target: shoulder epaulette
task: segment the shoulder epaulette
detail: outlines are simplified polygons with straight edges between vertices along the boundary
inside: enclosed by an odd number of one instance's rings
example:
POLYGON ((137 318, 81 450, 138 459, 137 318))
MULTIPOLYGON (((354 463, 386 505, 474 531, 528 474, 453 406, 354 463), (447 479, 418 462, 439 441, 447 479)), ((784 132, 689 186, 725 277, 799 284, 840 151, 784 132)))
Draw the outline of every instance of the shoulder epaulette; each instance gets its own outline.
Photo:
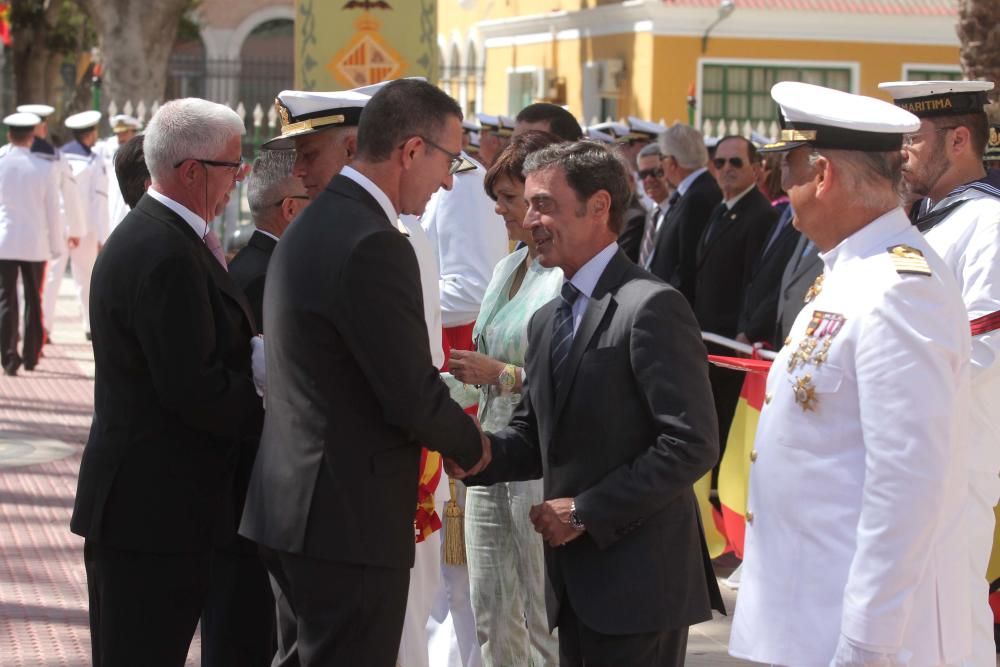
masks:
POLYGON ((913 274, 930 276, 932 273, 926 259, 921 251, 913 247, 901 244, 888 248, 887 251, 890 255, 894 267, 899 274, 913 274))

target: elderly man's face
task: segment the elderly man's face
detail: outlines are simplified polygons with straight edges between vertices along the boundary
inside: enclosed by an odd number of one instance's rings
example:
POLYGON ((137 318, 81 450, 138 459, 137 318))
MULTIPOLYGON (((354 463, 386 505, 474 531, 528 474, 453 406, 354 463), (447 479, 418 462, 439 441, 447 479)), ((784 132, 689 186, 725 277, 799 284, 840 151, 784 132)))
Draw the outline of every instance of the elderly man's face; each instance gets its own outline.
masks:
POLYGON ((357 128, 332 128, 326 130, 294 138, 296 157, 292 173, 301 180, 310 198, 315 199, 352 158, 357 128))
POLYGON ((661 163, 660 157, 655 155, 648 155, 638 157, 638 171, 645 193, 656 202, 660 203, 667 199, 669 195, 668 185, 666 179, 661 163))
POLYGON ((781 170, 781 187, 787 193, 791 205, 795 213, 794 226, 812 239, 807 229, 812 222, 810 213, 814 208, 816 188, 815 180, 816 172, 814 167, 809 164, 809 159, 812 149, 808 146, 800 146, 782 154, 780 166, 781 170))
MULTIPOLYGON (((205 170, 207 201, 207 207, 210 217, 221 215, 229 201, 230 195, 234 188, 236 180, 243 177, 247 171, 243 166, 235 167, 203 164, 205 170)), ((231 162, 235 164, 242 162, 241 148, 242 136, 236 135, 227 141, 223 154, 210 158, 215 161, 231 162)))
POLYGON ((731 138, 720 143, 717 148, 714 161, 717 172, 717 179, 726 199, 736 196, 754 184, 756 178, 755 167, 751 164, 747 142, 741 139, 731 138))

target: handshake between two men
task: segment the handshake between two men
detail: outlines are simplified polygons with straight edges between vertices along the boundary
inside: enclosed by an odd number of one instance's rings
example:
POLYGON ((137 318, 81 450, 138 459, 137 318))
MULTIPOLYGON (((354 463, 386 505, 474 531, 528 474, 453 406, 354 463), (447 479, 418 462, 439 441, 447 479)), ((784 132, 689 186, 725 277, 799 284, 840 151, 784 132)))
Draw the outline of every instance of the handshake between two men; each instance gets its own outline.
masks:
MULTIPOLYGON (((562 546, 582 535, 585 529, 582 525, 575 526, 571 518, 574 508, 573 498, 559 498, 544 501, 530 508, 529 517, 535 529, 550 547, 562 546)), ((479 420, 473 416, 472 418, 480 432, 482 443, 482 455, 479 462, 469 470, 464 470, 453 460, 444 458, 444 467, 447 474, 454 479, 463 480, 470 480, 484 471, 492 461, 492 440, 482 429, 479 420)))

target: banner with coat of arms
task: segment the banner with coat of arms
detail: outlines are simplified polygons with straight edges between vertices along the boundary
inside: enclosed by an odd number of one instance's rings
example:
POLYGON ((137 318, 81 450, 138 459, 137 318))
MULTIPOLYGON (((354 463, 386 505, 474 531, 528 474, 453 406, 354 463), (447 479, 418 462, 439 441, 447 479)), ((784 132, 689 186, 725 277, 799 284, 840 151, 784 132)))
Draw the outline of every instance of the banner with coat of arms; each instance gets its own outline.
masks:
POLYGON ((422 76, 432 80, 436 78, 438 54, 436 31, 437 0, 296 0, 295 56, 295 84, 297 89, 326 91, 349 89, 401 77, 422 76))

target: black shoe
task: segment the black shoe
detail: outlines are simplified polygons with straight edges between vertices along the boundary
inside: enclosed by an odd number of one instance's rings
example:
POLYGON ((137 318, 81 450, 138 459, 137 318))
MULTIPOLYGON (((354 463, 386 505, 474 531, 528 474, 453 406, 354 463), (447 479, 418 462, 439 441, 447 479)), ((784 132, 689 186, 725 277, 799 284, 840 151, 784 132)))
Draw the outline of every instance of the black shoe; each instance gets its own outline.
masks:
POLYGON ((30 364, 25 363, 24 366, 23 366, 25 370, 30 372, 34 370, 36 366, 36 364, 30 364))
POLYGON ((17 368, 16 366, 14 367, 5 367, 4 370, 4 374, 7 376, 17 376, 17 368))

